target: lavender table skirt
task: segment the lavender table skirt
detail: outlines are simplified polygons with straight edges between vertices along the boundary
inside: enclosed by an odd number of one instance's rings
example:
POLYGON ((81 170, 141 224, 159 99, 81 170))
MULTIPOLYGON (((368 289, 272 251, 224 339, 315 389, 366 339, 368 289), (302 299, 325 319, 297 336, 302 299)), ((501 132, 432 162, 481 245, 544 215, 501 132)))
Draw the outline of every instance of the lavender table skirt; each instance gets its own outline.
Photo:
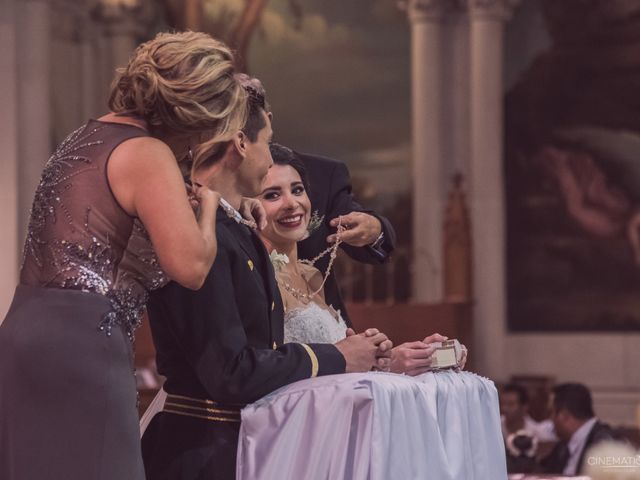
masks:
POLYGON ((457 373, 448 371, 427 374, 414 378, 394 374, 376 373, 337 375, 305 380, 282 388, 243 409, 237 460, 237 480, 361 479, 384 480, 395 478, 406 480, 501 480, 507 478, 504 448, 501 434, 497 392, 492 381, 468 372, 457 373))

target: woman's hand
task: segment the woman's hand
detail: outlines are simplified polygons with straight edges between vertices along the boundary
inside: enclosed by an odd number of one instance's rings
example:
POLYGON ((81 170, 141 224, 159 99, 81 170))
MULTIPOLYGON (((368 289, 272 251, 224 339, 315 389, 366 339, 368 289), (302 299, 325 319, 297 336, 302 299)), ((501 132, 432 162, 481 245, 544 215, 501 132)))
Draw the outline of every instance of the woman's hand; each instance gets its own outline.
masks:
POLYGON ((204 209, 207 211, 216 210, 221 196, 219 193, 197 183, 191 185, 187 184, 187 191, 190 205, 196 213, 199 208, 204 209))
POLYGON ((254 221, 258 229, 259 230, 263 230, 267 225, 266 213, 262 204, 258 199, 254 198, 243 197, 240 208, 241 215, 247 220, 254 221))

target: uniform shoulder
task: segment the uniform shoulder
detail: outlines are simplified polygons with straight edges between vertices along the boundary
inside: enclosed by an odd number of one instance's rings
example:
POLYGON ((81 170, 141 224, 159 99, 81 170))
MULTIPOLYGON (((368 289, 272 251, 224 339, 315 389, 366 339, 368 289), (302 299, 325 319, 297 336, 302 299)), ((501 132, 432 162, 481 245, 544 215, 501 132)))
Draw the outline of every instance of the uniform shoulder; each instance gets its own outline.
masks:
POLYGON ((235 251, 237 248, 238 240, 230 227, 228 219, 220 219, 220 216, 216 223, 216 236, 218 247, 218 252, 219 254, 221 249, 226 250, 231 250, 235 251))

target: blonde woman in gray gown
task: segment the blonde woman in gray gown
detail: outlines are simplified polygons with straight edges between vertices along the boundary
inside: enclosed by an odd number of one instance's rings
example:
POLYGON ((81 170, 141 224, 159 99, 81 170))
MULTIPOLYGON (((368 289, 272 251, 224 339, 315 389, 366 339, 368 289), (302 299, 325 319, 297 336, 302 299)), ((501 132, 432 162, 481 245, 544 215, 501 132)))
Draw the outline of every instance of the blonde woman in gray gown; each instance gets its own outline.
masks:
POLYGON ((148 290, 157 288, 170 278, 194 290, 202 284, 216 256, 215 217, 219 195, 205 188, 195 188, 190 195, 200 204, 198 215, 193 214, 179 165, 184 158, 196 166, 243 126, 246 115, 246 93, 235 78, 232 53, 225 45, 202 33, 161 34, 136 49, 127 66, 119 71, 114 81, 109 102, 111 112, 80 127, 65 140, 46 163, 31 211, 20 278, 10 310, 0 328, 0 479, 5 480, 144 480, 140 451, 132 347, 133 332, 141 320, 148 290))

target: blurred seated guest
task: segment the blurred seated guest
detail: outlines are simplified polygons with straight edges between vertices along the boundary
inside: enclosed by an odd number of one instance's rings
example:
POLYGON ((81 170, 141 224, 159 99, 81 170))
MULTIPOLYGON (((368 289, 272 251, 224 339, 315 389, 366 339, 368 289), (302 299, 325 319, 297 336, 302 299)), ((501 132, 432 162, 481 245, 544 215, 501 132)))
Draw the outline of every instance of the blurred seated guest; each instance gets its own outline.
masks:
POLYGON ((510 435, 520 431, 524 431, 535 438, 540 442, 546 442, 557 441, 552 421, 549 419, 537 422, 529 415, 529 397, 527 391, 522 385, 516 384, 508 384, 502 387, 500 397, 500 404, 502 427, 503 435, 506 441, 510 435))
POLYGON ((536 458, 538 451, 538 441, 535 436, 525 430, 518 430, 505 437, 507 468, 508 473, 531 473, 536 471, 536 458))
POLYGON ((601 423, 595 415, 593 409, 591 393, 586 386, 576 383, 560 384, 553 388, 551 402, 551 416, 556 434, 560 441, 550 454, 541 461, 542 466, 547 473, 560 473, 566 475, 577 475, 583 473, 585 465, 585 452, 592 446, 601 442, 614 439, 614 433, 608 425, 601 423))

